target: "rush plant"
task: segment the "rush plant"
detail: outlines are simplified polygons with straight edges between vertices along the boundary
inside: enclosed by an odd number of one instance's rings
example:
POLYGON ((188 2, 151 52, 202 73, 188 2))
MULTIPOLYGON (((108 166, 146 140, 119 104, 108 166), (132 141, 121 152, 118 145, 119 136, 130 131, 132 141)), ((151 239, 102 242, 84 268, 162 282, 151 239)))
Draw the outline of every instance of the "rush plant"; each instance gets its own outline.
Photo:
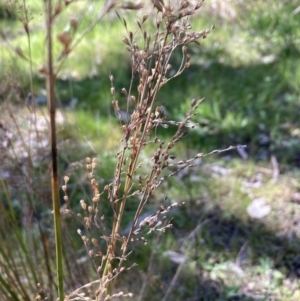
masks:
MULTIPOLYGON (((62 188, 65 194, 64 198, 67 203, 67 213, 76 216, 81 222, 85 230, 77 230, 95 267, 98 279, 76 290, 67 296, 65 300, 77 300, 80 292, 88 287, 95 287, 92 291, 92 297, 83 296, 81 300, 109 300, 114 297, 127 296, 133 295, 116 290, 115 281, 122 273, 134 266, 127 266, 127 260, 131 253, 130 245, 138 241, 147 244, 147 235, 154 232, 164 232, 173 225, 165 216, 171 210, 184 204, 174 203, 170 205, 162 204, 154 214, 141 218, 144 208, 159 186, 180 171, 194 166, 194 161, 208 154, 199 153, 187 160, 178 160, 171 155, 174 147, 187 133, 187 129, 197 125, 190 122, 194 116, 198 107, 204 99, 191 99, 190 109, 185 115, 184 119, 179 121, 169 120, 164 107, 158 100, 160 90, 173 79, 181 75, 191 65, 191 56, 188 51, 188 45, 192 43, 199 44, 199 39, 205 39, 214 27, 196 32, 192 28, 189 18, 196 14, 202 5, 203 1, 193 4, 188 1, 182 1, 176 5, 172 2, 156 0, 151 3, 152 9, 150 15, 146 14, 142 15, 136 23, 136 29, 130 29, 125 19, 117 14, 124 27, 126 34, 123 41, 131 61, 131 77, 128 87, 116 87, 113 74, 109 76, 111 87, 112 105, 119 122, 123 135, 116 153, 116 162, 113 180, 107 185, 100 187, 94 173, 97 163, 96 158, 86 158, 87 177, 90 183, 92 194, 91 199, 80 200, 81 212, 72 211, 67 193, 68 176, 63 177, 65 182, 62 188), (122 220, 128 203, 135 198, 139 198, 130 230, 125 234, 122 228, 122 220), (113 218, 111 230, 104 228, 103 223, 105 216, 99 216, 100 206, 106 202, 110 204, 113 218), (169 141, 162 139, 158 133, 169 127, 173 127, 177 129, 169 141), (173 56, 178 55, 177 48, 181 50, 181 63, 177 66, 172 65, 173 56), (116 91, 120 91, 125 101, 120 102, 116 91), (155 23, 155 31, 149 29, 148 23, 155 23)), ((142 5, 127 4, 127 8, 141 8, 142 5)), ((217 150, 212 152, 221 152, 217 150)))
MULTIPOLYGON (((189 129, 198 125, 192 121, 198 107, 204 99, 191 99, 190 108, 182 120, 170 120, 164 104, 159 101, 160 90, 190 67, 191 55, 188 50, 189 45, 207 37, 213 28, 198 31, 194 31, 191 24, 191 18, 199 13, 203 2, 154 0, 142 3, 106 1, 96 20, 78 35, 81 21, 70 17, 68 29, 54 34, 55 22, 76 2, 71 0, 58 1, 44 0, 46 59, 37 71, 45 78, 50 130, 48 147, 51 151, 52 196, 55 236, 57 282, 53 278, 53 264, 45 232, 39 227, 42 250, 45 258, 41 257, 45 262, 50 292, 43 291, 39 283, 35 300, 45 300, 53 297, 53 287, 57 289, 60 301, 82 300, 99 301, 120 297, 133 297, 132 293, 118 290, 117 279, 133 268, 136 264, 128 264, 133 245, 138 243, 147 244, 148 235, 154 233, 163 233, 173 226, 166 213, 184 204, 177 202, 171 204, 163 203, 157 208, 155 213, 145 216, 145 207, 158 188, 166 181, 181 171, 195 166, 195 161, 208 155, 233 149, 233 146, 223 150, 215 150, 206 154, 199 152, 190 158, 175 158, 173 154, 176 144, 185 137, 189 129), (59 193, 59 171, 57 161, 58 156, 56 130, 56 80, 65 63, 76 49, 76 47, 107 13, 116 14, 124 26, 123 42, 131 64, 131 76, 126 87, 118 87, 113 74, 109 75, 111 98, 111 103, 117 117, 122 136, 115 153, 115 168, 110 183, 103 185, 98 182, 95 173, 97 162, 96 158, 87 157, 85 161, 91 196, 85 199, 73 200, 68 194, 68 183, 71 175, 64 176, 64 182, 62 187, 65 206, 61 208, 59 193), (76 218, 81 224, 81 228, 76 230, 82 240, 89 258, 93 262, 95 279, 74 289, 74 283, 66 290, 63 286, 72 275, 72 269, 69 270, 68 277, 64 276, 63 258, 68 259, 62 252, 64 246, 61 227, 61 212, 76 218), (124 213, 128 205, 132 201, 136 204, 134 216, 129 230, 124 231, 124 213), (120 9, 137 11, 137 20, 133 29, 122 16, 120 9), (112 224, 107 224, 108 217, 102 214, 101 206, 109 205, 112 224), (174 128, 170 140, 160 133, 170 127, 174 128), (79 203, 79 210, 71 206, 71 201, 79 203)), ((32 290, 28 293, 18 274, 18 261, 9 260, 9 247, 0 248, 1 261, 0 269, 5 272, 0 275, 0 290, 1 296, 9 295, 6 300, 31 300, 32 290)), ((35 66, 33 62, 30 34, 31 27, 25 0, 21 4, 17 1, 7 1, 9 11, 15 14, 22 25, 28 40, 28 55, 10 45, 4 33, 0 31, 1 36, 20 58, 28 62, 32 79, 35 66)), ((16 236, 20 246, 20 258, 25 275, 32 273, 32 280, 35 284, 42 278, 37 274, 31 251, 22 238, 21 230, 18 230, 16 236)), ((28 169, 32 168, 35 162, 32 149, 24 143, 24 147, 28 153, 28 169)), ((9 210, 13 212, 6 181, 1 178, 1 183, 9 203, 9 210)), ((32 181, 33 177, 28 173, 26 187, 40 186, 32 181)), ((32 123, 36 122, 36 106, 28 106, 34 117, 32 123)), ((11 223, 17 228, 17 219, 11 214, 11 223)), ((8 135, 4 134, 8 145, 13 145, 8 135)), ((33 198, 32 207, 36 206, 39 198, 33 198)), ((34 99, 34 87, 31 79, 31 94, 34 99)), ((8 235, 3 231, 2 235, 5 243, 8 235)), ((36 129, 37 141, 42 134, 36 129)), ((15 151, 13 155, 17 162, 18 155, 15 151)), ((165 102, 171 101, 171 96, 165 102)), ((38 248, 33 249, 38 253, 38 248)))

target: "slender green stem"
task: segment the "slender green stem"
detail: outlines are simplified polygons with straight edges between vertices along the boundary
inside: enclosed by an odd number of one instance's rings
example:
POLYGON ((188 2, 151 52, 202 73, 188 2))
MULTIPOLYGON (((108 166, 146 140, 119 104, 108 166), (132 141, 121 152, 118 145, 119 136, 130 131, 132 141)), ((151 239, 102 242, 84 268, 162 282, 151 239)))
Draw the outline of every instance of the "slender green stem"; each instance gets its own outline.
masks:
POLYGON ((47 23, 46 21, 47 33, 47 66, 48 72, 46 82, 47 94, 48 108, 50 116, 50 136, 51 142, 52 164, 52 197, 54 216, 55 241, 56 247, 56 265, 58 284, 58 291, 59 301, 63 301, 63 268, 62 263, 63 259, 62 250, 62 237, 61 228, 60 205, 59 191, 58 172, 57 156, 56 133, 55 117, 56 113, 55 92, 55 76, 53 70, 52 47, 52 18, 51 14, 52 10, 52 5, 51 0, 46 1, 46 15, 47 23))

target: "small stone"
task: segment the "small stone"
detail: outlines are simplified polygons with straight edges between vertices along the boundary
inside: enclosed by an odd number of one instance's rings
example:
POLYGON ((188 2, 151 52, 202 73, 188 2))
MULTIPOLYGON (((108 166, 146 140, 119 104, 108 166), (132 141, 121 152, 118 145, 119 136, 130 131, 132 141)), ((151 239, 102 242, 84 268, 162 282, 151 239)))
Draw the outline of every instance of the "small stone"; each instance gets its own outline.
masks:
POLYGON ((254 218, 259 219, 266 217, 271 211, 271 206, 267 204, 266 203, 264 198, 256 198, 258 199, 254 199, 251 204, 247 207, 247 213, 248 213, 250 217, 254 218))

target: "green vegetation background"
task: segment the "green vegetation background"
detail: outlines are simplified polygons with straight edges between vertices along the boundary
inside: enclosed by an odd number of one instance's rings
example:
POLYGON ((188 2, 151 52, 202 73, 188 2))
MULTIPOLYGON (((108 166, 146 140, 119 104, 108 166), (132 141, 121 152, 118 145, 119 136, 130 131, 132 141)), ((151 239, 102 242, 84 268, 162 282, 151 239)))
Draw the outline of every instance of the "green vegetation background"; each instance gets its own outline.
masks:
MULTIPOLYGON (((196 243, 189 248, 186 255, 189 259, 185 270, 181 275, 182 290, 174 288, 172 294, 182 297, 173 300, 210 300, 236 300, 231 296, 238 296, 242 300, 298 300, 299 295, 298 282, 299 251, 298 222, 299 205, 291 201, 300 190, 298 181, 300 162, 300 10, 297 0, 283 1, 216 1, 205 1, 203 10, 193 18, 192 25, 195 30, 205 29, 215 24, 216 28, 207 39, 189 49, 192 56, 192 64, 189 70, 166 86, 158 97, 158 105, 165 105, 169 120, 179 120, 188 108, 191 98, 206 98, 194 120, 201 125, 190 132, 186 140, 179 145, 177 155, 184 159, 197 153, 239 144, 247 144, 247 148, 243 154, 232 152, 218 158, 211 158, 201 167, 172 181, 160 191, 148 210, 154 210, 166 195, 170 201, 187 201, 186 208, 174 215, 175 232, 162 239, 155 252, 160 255, 165 251, 179 249, 178 241, 186 238, 201 222, 205 224, 197 233, 196 243), (247 207, 253 199, 262 197, 272 206, 272 213, 262 221, 252 220, 247 213, 247 207), (239 262, 244 245, 247 254, 242 276, 236 271, 232 272, 232 263, 239 262), (271 156, 279 163, 281 174, 277 182, 272 182, 271 156), (255 181, 261 185, 256 189, 251 186, 255 181), (191 299, 203 293, 204 298, 191 299), (249 287, 249 282, 254 283, 255 289, 249 287), (200 287, 205 288, 202 293, 197 291, 200 287)), ((112 12, 90 32, 72 54, 64 66, 57 83, 58 103, 67 123, 59 130, 60 140, 66 142, 61 150, 60 163, 62 173, 74 162, 78 162, 88 155, 100 157, 99 177, 104 183, 112 177, 115 160, 113 156, 121 133, 111 105, 109 74, 114 74, 120 105, 125 111, 126 105, 125 97, 121 95, 121 89, 128 86, 131 75, 130 68, 130 58, 122 42, 126 32, 116 15, 112 12)), ((0 79, 3 87, 12 78, 17 82, 24 102, 30 90, 28 62, 17 56, 16 47, 28 56, 27 39, 22 27, 13 13, 0 6, 0 27, 6 38, 1 40, 0 79)), ((34 85, 37 96, 44 97, 44 82, 37 70, 45 59, 42 8, 42 1, 28 1, 30 15, 31 43, 34 66, 34 85)), ((82 28, 91 23, 96 17, 103 2, 93 1, 88 4, 78 1, 76 11, 67 8, 63 18, 58 18, 56 31, 67 30, 69 17, 82 17, 82 28)), ((154 279, 149 293, 159 296, 170 283, 173 266, 165 272, 160 280, 154 279)), ((79 203, 80 197, 88 191, 80 176, 85 172, 77 172, 77 178, 72 196, 75 204, 79 203)), ((138 253, 141 258, 139 263, 145 272, 148 262, 144 258, 151 254, 151 248, 140 248, 138 253)), ((131 29, 136 30, 135 19, 139 17, 139 13, 122 13, 131 29)), ((167 138, 172 132, 158 129, 159 133, 167 138)), ((1 101, 7 97, 7 89, 2 89, 1 101)), ((180 57, 175 55, 172 63, 178 66, 180 57)), ((60 44, 55 43, 55 53, 59 54, 60 44)), ((128 207, 128 223, 132 217, 128 207)))

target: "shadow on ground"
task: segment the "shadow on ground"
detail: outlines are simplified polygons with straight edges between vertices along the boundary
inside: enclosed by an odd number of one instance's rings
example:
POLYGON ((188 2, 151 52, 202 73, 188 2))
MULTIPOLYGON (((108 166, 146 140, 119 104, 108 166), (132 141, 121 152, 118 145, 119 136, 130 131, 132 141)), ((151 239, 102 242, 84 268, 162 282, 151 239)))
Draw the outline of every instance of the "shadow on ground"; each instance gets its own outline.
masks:
MULTIPOLYGON (((259 221, 250 219, 246 222, 242 220, 237 216, 225 214, 216 204, 213 208, 207 204, 202 203, 189 217, 191 225, 195 232, 193 237, 189 234, 194 247, 190 258, 196 265, 196 272, 182 271, 178 281, 175 285, 172 292, 172 298, 167 300, 183 300, 175 297, 186 292, 185 300, 222 300, 231 301, 235 300, 239 301, 254 300, 274 300, 269 298, 273 295, 259 289, 260 283, 248 276, 246 270, 255 266, 259 267, 263 265, 263 262, 270 263, 267 269, 278 270, 283 274, 283 278, 293 281, 300 277, 300 241, 296 234, 290 231, 286 231, 286 235, 280 235, 268 229, 266 225, 259 221), (242 286, 238 283, 234 286, 227 287, 222 281, 211 279, 211 274, 207 273, 207 265, 209 261, 212 267, 225 262, 231 262, 242 274, 238 276, 227 267, 228 271, 220 271, 228 277, 232 277, 241 280, 242 286), (252 291, 247 287, 250 282, 256 283, 252 291), (187 294, 191 297, 186 298, 187 294)), ((171 265, 169 262, 169 268, 166 268, 164 276, 166 282, 169 286, 178 269, 178 265, 171 265)), ((185 247, 180 241, 185 239, 180 229, 176 228, 176 218, 174 218, 175 232, 179 241, 178 248, 182 252, 185 247)), ((274 277, 272 283, 277 282, 274 277)))

